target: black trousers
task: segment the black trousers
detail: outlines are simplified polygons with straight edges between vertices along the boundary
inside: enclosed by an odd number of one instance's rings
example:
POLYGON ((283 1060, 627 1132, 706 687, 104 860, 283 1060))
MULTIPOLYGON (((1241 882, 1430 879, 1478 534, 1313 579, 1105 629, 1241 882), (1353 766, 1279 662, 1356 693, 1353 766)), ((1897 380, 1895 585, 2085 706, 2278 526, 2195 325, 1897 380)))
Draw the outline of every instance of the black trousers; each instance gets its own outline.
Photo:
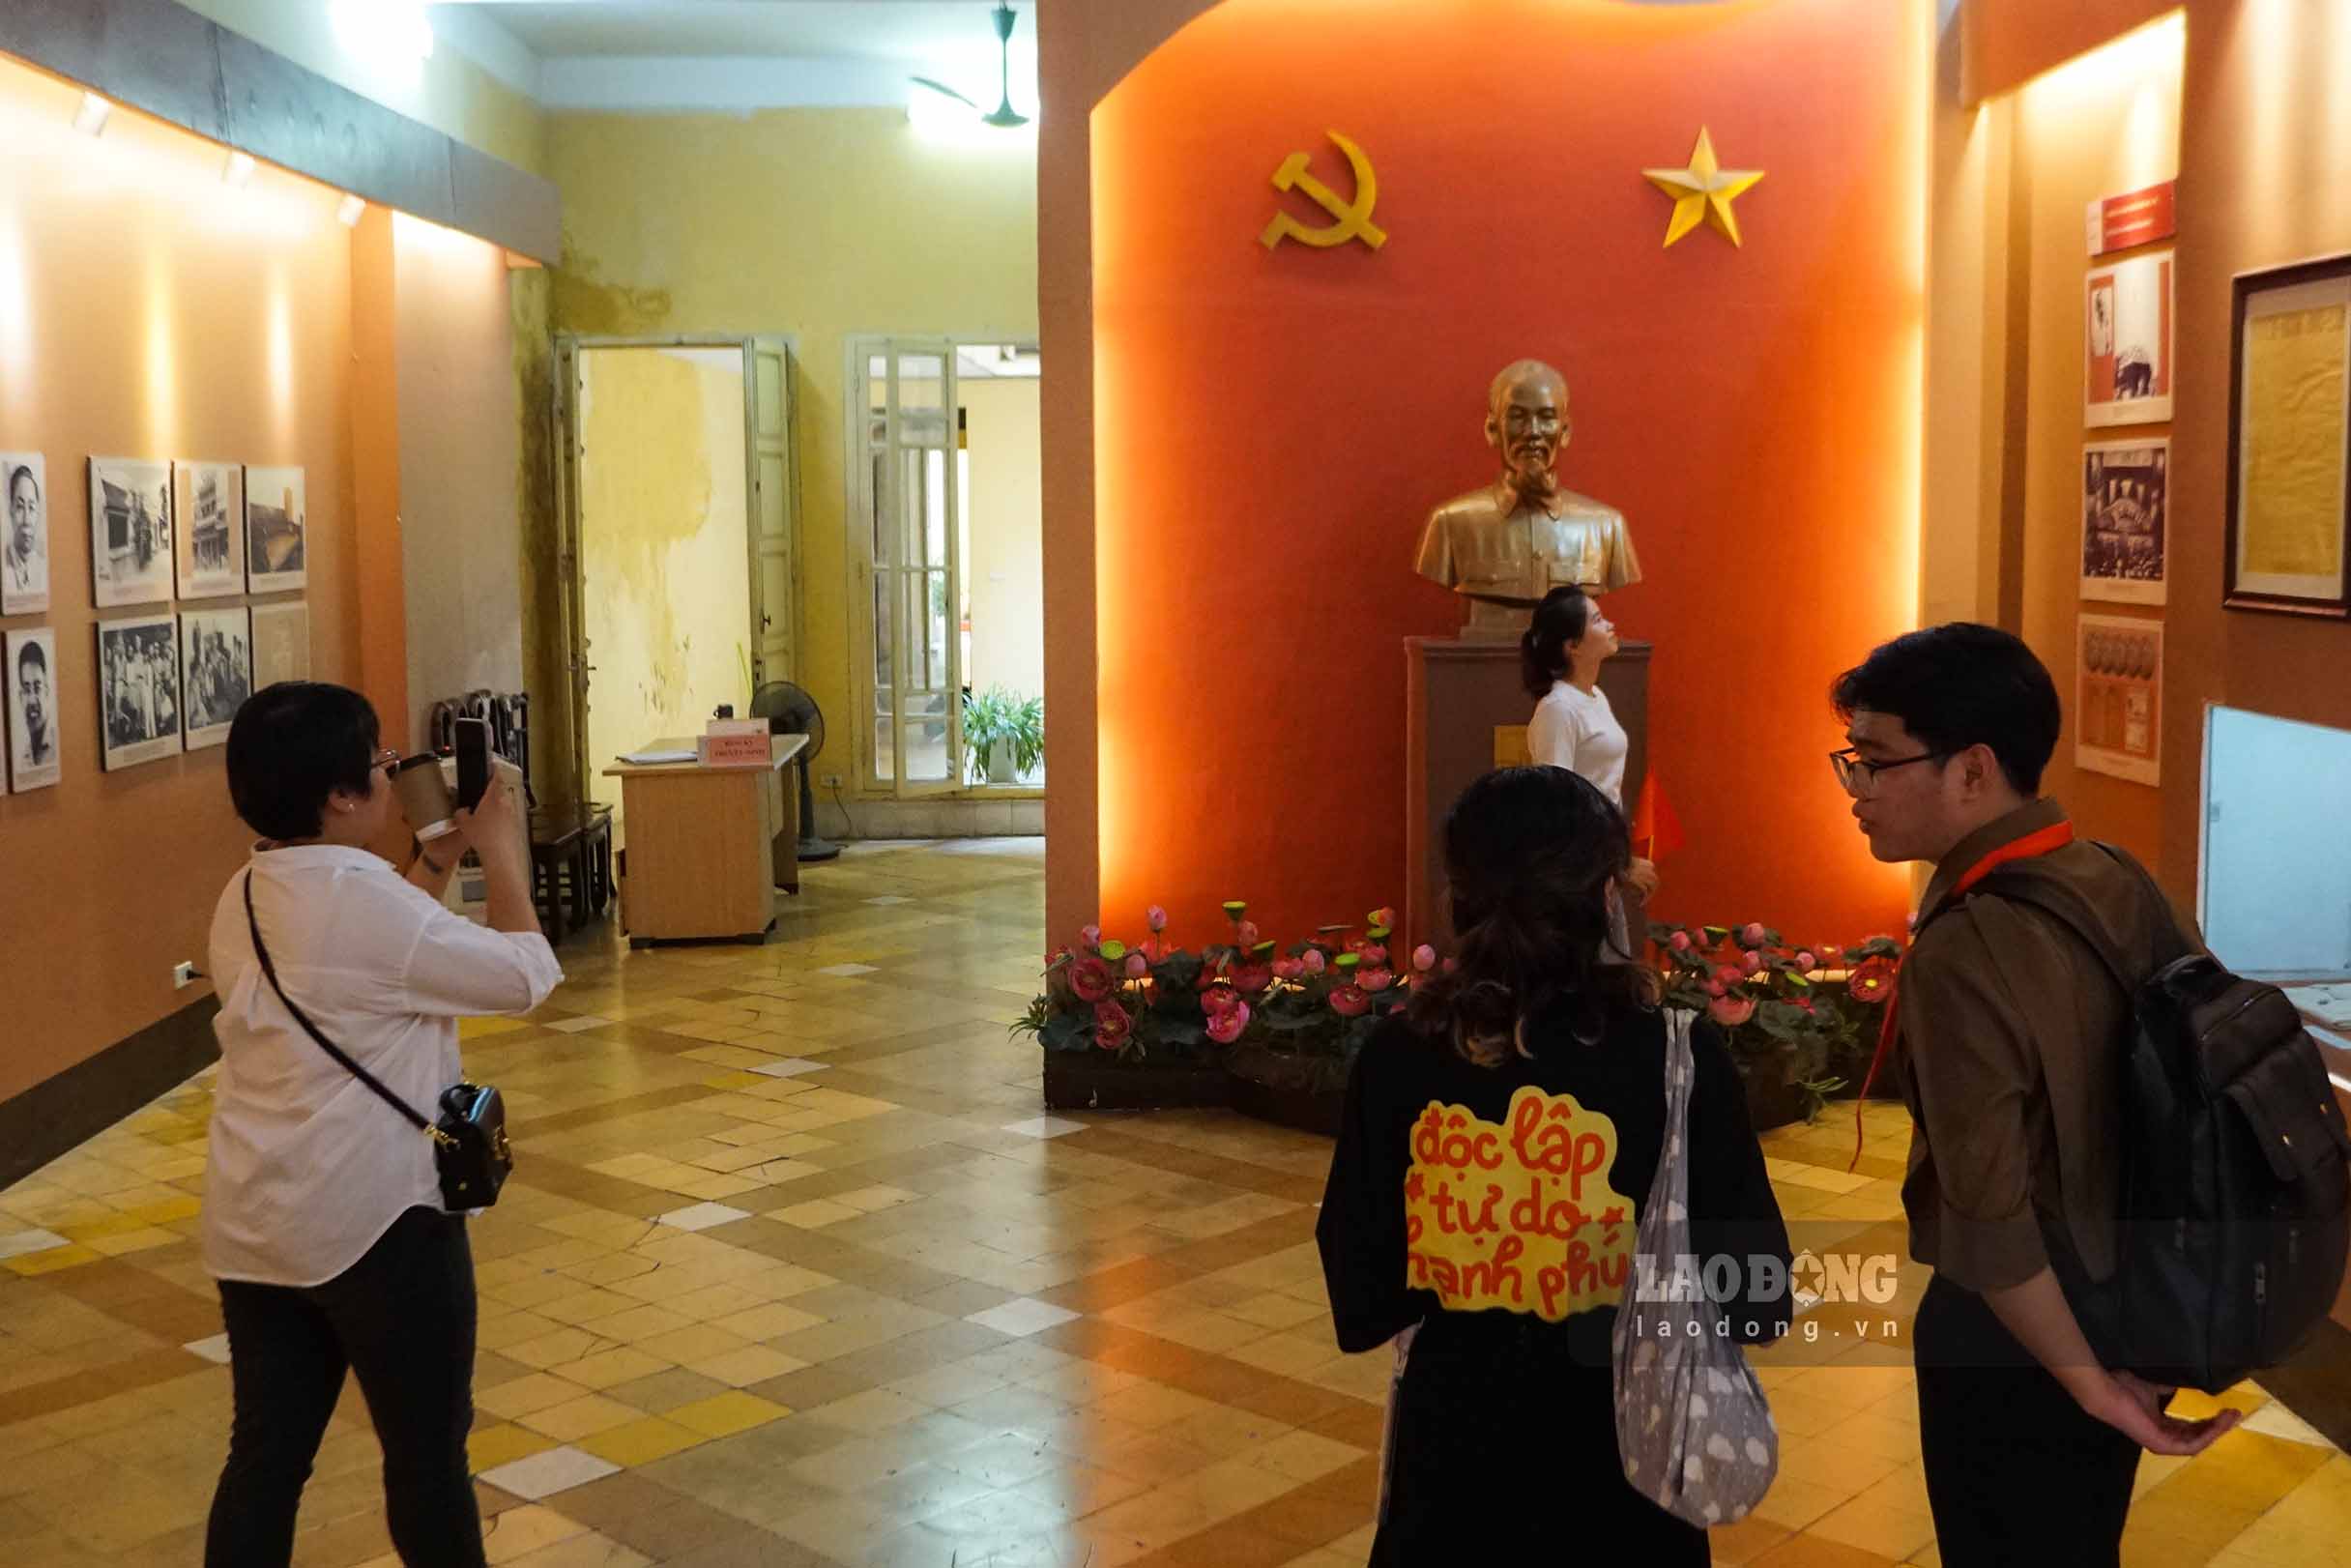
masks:
POLYGON ((485 1559, 467 1453, 478 1309, 472 1261, 463 1218, 418 1206, 405 1212, 353 1267, 320 1286, 299 1289, 222 1281, 219 1286, 232 1361, 234 1412, 229 1453, 211 1510, 206 1544, 206 1568, 277 1568, 290 1562, 299 1500, 348 1370, 357 1376, 384 1451, 384 1477, 390 1531, 403 1563, 440 1568, 480 1568, 485 1559))
POLYGON ((1935 1275, 1916 1313, 1913 1341, 1924 1470, 1944 1568, 2010 1568, 2022 1563, 2064 1563, 2069 1568, 2116 1568, 2141 1450, 2133 1440, 2084 1412, 2063 1386, 2011 1336, 1982 1296, 1935 1275))

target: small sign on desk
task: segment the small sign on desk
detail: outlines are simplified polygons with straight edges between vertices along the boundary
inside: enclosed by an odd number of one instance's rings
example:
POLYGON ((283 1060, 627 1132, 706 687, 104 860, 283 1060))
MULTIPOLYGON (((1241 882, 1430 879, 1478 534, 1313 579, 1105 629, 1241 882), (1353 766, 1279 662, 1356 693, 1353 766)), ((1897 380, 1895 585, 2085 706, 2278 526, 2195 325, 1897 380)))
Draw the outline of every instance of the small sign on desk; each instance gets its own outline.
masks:
POLYGON ((699 760, 702 766, 716 768, 732 767, 766 768, 771 765, 770 731, 766 719, 745 720, 711 720, 699 740, 699 760))

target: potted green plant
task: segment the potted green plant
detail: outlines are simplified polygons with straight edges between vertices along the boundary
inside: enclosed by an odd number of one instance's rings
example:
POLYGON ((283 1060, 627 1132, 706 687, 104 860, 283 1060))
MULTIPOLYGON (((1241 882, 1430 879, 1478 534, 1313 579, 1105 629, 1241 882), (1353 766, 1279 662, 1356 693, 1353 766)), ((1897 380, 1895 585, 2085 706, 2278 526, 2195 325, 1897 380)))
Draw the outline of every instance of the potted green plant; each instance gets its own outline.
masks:
POLYGON ((966 692, 962 698, 966 782, 976 785, 1008 785, 1034 771, 1044 758, 1043 697, 1026 697, 1001 684, 980 692, 966 692))

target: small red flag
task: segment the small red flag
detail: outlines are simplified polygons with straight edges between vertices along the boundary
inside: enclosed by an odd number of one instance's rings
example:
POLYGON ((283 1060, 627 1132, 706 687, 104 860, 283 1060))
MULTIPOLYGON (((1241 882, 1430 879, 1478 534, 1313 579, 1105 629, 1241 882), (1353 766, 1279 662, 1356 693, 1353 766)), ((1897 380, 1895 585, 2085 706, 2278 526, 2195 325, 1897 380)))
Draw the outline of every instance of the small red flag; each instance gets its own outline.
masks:
POLYGON ((1660 786, 1656 769, 1652 767, 1645 774, 1639 796, 1630 833, 1634 847, 1640 857, 1655 861, 1684 846, 1686 839, 1677 816, 1660 786))

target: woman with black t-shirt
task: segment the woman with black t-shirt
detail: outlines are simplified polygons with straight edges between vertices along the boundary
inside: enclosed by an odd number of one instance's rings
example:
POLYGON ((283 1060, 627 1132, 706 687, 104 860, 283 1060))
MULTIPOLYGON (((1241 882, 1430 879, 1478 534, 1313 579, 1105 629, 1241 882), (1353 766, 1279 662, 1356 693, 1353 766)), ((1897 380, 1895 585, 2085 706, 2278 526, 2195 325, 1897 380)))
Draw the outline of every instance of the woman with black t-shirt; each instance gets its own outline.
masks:
MULTIPOLYGON (((1601 962, 1609 926, 1608 889, 1631 862, 1624 819, 1592 783, 1561 769, 1534 766, 1488 774, 1463 793, 1444 828, 1460 967, 1419 987, 1407 1016, 1372 1036, 1355 1066, 1317 1232, 1340 1347, 1365 1352, 1418 1325, 1396 1399, 1385 1510, 1371 1560, 1374 1565, 1472 1561, 1494 1553, 1536 1553, 1545 1561, 1601 1546, 1645 1563, 1707 1562, 1705 1533, 1665 1513, 1624 1481, 1614 1430, 1610 1341, 1619 1302, 1633 1291, 1633 1241, 1664 1145, 1666 1024, 1645 968, 1601 962)), ((1689 1115, 1691 1236, 1698 1261, 1728 1254, 1742 1266, 1756 1254, 1788 1263, 1788 1241, 1733 1062, 1719 1032, 1702 1022, 1692 1031, 1697 1072, 1689 1115)), ((1784 1294, 1722 1304, 1732 1333, 1751 1344, 1785 1333, 1790 1312, 1784 1294)))

